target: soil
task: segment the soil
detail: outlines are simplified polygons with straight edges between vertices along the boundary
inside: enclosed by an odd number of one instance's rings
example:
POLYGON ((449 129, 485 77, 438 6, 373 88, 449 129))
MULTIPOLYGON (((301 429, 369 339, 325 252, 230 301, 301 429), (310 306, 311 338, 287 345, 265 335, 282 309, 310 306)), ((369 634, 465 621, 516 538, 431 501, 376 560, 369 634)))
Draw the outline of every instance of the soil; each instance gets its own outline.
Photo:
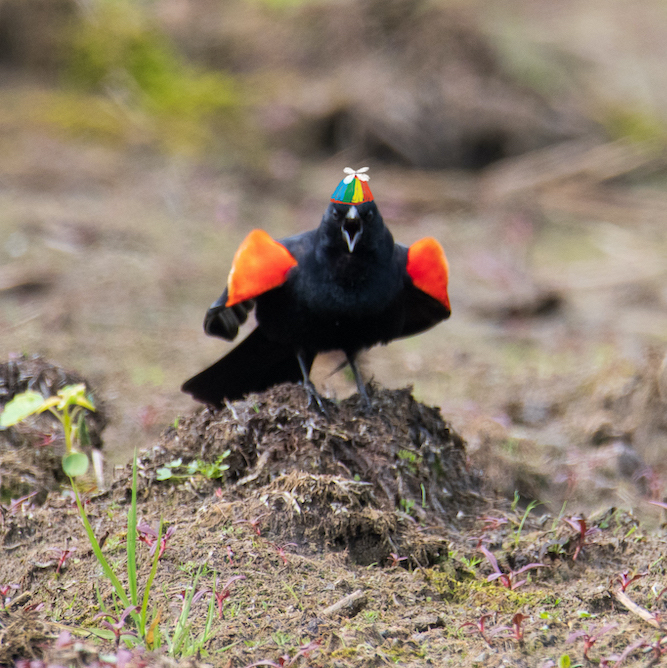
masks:
MULTIPOLYGON (((592 642, 589 656, 645 665, 660 654, 655 644, 664 610, 664 537, 626 511, 613 509, 588 519, 532 513, 493 494, 469 459, 463 439, 437 410, 415 401, 410 389, 384 390, 370 384, 371 412, 357 394, 339 403, 327 402, 328 417, 310 407, 303 387, 286 384, 215 410, 202 407, 178 420, 136 461, 139 528, 146 540, 164 535, 165 548, 150 589, 149 614, 164 648, 115 650, 112 642, 101 640, 100 612, 120 614, 119 603, 87 539, 71 492, 51 491, 40 506, 34 496, 3 507, 1 574, 5 606, 0 615, 0 665, 13 665, 17 659, 34 659, 41 665, 175 665, 168 649, 188 590, 201 593, 186 615, 192 640, 209 633, 196 655, 178 664, 236 666, 263 665, 362 666, 396 663, 407 666, 554 665, 564 653, 581 658, 585 640, 592 642), (208 609, 216 611, 213 589, 227 593, 207 630, 208 609)), ((109 491, 88 493, 84 504, 88 518, 123 586, 127 587, 128 512, 132 495, 132 464, 117 472, 109 491)), ((153 560, 148 545, 138 544, 139 588, 146 587, 153 560)), ((14 363, 34 366, 34 359, 14 363)))

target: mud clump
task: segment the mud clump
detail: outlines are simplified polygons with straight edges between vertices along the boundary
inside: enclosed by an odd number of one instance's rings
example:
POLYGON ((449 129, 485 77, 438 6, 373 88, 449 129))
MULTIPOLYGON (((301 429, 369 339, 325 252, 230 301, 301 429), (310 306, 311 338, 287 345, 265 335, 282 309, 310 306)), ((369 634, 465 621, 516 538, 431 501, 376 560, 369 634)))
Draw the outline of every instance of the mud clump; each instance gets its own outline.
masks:
MULTIPOLYGON (((151 485, 161 467, 178 458, 184 467, 196 459, 214 463, 222 458, 228 467, 221 493, 230 503, 229 513, 237 521, 250 521, 254 516, 265 517, 264 525, 276 539, 293 541, 317 551, 328 549, 347 552, 355 564, 381 563, 400 548, 421 565, 437 562, 444 545, 440 538, 432 540, 424 526, 439 527, 470 511, 481 503, 479 476, 467 468, 465 442, 441 416, 438 409, 419 404, 408 389, 387 390, 370 387, 372 410, 368 411, 357 394, 338 404, 328 403, 329 418, 309 407, 307 395, 301 386, 286 384, 230 404, 219 410, 203 408, 180 420, 177 427, 168 429, 149 457, 141 461, 144 479, 151 485)), ((202 481, 203 486, 218 484, 212 481, 202 481)))

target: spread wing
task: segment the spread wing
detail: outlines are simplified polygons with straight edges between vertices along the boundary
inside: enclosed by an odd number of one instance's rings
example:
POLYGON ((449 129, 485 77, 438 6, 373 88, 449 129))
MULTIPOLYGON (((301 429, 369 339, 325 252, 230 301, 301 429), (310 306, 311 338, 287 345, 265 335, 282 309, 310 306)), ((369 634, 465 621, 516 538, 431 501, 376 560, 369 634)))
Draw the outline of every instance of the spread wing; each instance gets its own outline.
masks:
POLYGON ((225 290, 219 299, 209 307, 204 320, 204 329, 207 334, 231 340, 236 337, 240 325, 244 323, 255 304, 255 298, 285 283, 289 273, 298 263, 285 245, 273 239, 263 230, 252 230, 235 253, 225 290))
POLYGON ((312 248, 316 231, 314 230, 276 241, 264 231, 257 229, 249 233, 236 252, 233 260, 226 287, 220 298, 209 307, 204 320, 204 329, 207 334, 231 340, 236 337, 240 325, 246 322, 248 315, 255 305, 255 299, 267 292, 282 285, 286 282, 291 271, 298 266, 298 261, 312 248))
POLYGON ((395 245, 398 261, 405 264, 406 282, 404 291, 405 319, 401 336, 408 336, 419 333, 448 318, 451 312, 447 288, 449 272, 447 260, 443 249, 435 239, 428 237, 418 241, 408 248, 399 244, 395 245))

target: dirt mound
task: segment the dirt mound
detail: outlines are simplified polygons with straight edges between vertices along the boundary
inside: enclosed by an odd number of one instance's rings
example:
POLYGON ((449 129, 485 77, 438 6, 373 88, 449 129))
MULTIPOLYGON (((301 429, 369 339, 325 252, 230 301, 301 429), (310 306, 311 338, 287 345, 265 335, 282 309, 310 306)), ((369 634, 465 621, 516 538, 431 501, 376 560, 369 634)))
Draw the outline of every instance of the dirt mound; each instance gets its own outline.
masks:
MULTIPOLYGON (((64 453, 64 442, 59 422, 48 412, 30 418, 13 427, 0 431, 0 501, 25 495, 36 491, 42 501, 48 491, 55 489, 66 480, 61 465, 61 458, 64 453)), ((58 391, 69 385, 84 383, 90 392, 94 394, 92 387, 81 375, 49 362, 39 355, 25 356, 12 357, 0 366, 0 410, 18 394, 30 390, 40 393, 45 398, 56 395, 58 391)), ((102 445, 102 433, 107 423, 106 413, 100 401, 96 399, 97 412, 93 413, 86 411, 87 433, 91 446, 100 449, 102 445)))
MULTIPOLYGON (((391 391, 369 386, 373 409, 369 411, 357 394, 338 404, 327 402, 328 417, 309 407, 307 394, 301 386, 286 384, 215 410, 202 407, 165 430, 158 444, 137 459, 139 514, 150 524, 159 516, 167 521, 169 546, 157 580, 165 588, 184 563, 204 563, 220 572, 236 573, 239 563, 253 563, 262 554, 276 553, 285 569, 298 557, 327 570, 352 564, 388 566, 392 572, 399 566, 427 567, 448 560, 449 530, 471 520, 482 501, 479 477, 467 468, 465 443, 435 409, 416 402, 409 388, 391 391)), ((0 664, 16 657, 43 657, 42 643, 51 641, 45 660, 58 662, 64 657, 81 665, 96 665, 97 650, 79 642, 35 613, 34 591, 48 598, 50 590, 43 577, 55 568, 83 586, 78 595, 83 605, 94 608, 101 603, 86 583, 94 557, 87 545, 76 509, 65 495, 50 494, 42 507, 31 507, 31 498, 7 510, 0 537, 0 546, 11 552, 21 567, 0 566, 0 582, 7 582, 10 605, 0 616, 0 626, 25 629, 14 637, 0 634, 0 664)), ((107 492, 94 494, 86 505, 89 518, 100 526, 103 542, 123 532, 124 512, 117 512, 130 500, 131 466, 124 469, 107 492)), ((347 584, 336 596, 350 597, 350 608, 340 613, 355 615, 369 600, 347 584)), ((142 554, 140 570, 148 570, 150 557, 142 554)), ((229 627, 227 640, 233 642, 240 630, 229 627)))
MULTIPOLYGON (((234 506, 229 512, 241 521, 265 514, 268 531, 278 539, 293 541, 317 551, 328 548, 347 551, 355 563, 384 562, 391 553, 409 541, 416 563, 431 563, 438 559, 443 541, 430 542, 426 533, 417 531, 417 521, 436 526, 450 521, 480 504, 479 478, 467 468, 465 443, 435 409, 416 402, 409 389, 391 391, 370 387, 373 409, 368 412, 357 394, 330 408, 328 418, 308 407, 308 396, 301 386, 285 384, 217 410, 202 408, 166 431, 159 445, 141 462, 144 478, 150 485, 173 470, 178 481, 178 470, 193 470, 217 462, 227 467, 221 494, 234 506)), ((203 478, 199 493, 219 483, 203 478)))

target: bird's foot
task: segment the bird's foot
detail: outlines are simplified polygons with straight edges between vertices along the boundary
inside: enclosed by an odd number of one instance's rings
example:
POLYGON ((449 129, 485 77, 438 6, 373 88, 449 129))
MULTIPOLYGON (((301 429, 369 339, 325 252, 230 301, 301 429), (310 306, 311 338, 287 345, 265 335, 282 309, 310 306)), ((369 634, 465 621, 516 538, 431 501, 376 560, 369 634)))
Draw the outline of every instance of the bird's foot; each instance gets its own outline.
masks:
POLYGON ((359 395, 360 395, 364 404, 363 412, 367 415, 372 414, 372 403, 358 365, 356 361, 355 356, 351 354, 347 354, 347 360, 353 372, 359 395))
POLYGON ((373 413, 373 408, 371 399, 366 387, 365 384, 362 383, 358 385, 358 391, 363 403, 363 412, 365 415, 369 415, 373 413))
POLYGON ((309 381, 305 381, 302 383, 308 395, 308 407, 310 408, 314 407, 328 420, 332 419, 331 418, 326 406, 326 401, 317 391, 313 383, 309 381))

